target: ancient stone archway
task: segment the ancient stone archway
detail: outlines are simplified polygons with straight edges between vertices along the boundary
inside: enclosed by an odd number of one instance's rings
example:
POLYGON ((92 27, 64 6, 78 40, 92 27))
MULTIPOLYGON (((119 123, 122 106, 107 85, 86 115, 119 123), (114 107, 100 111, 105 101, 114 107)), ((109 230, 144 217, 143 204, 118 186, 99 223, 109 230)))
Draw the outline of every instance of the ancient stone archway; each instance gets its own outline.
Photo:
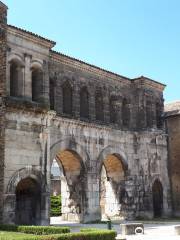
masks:
POLYGON ((153 186, 152 187, 153 203, 154 217, 161 217, 163 212, 163 188, 161 183, 157 178, 154 182, 153 186))
POLYGON ((33 179, 29 177, 24 179, 19 182, 16 188, 16 205, 15 214, 16 218, 15 223, 18 225, 35 225, 39 223, 40 211, 41 200, 41 196, 40 192, 41 192, 39 184, 33 179))
POLYGON ((83 222, 85 212, 86 204, 86 186, 85 188, 86 180, 85 174, 86 172, 86 166, 85 162, 87 159, 87 155, 78 144, 69 139, 63 140, 65 141, 60 141, 52 146, 51 151, 51 157, 55 158, 59 162, 63 169, 63 173, 64 177, 61 182, 62 214, 62 219, 69 221, 76 221, 83 222))
POLYGON ((27 168, 23 168, 15 172, 11 178, 8 184, 4 202, 5 206, 4 217, 4 222, 15 224, 13 223, 28 224, 45 225, 49 224, 48 212, 49 194, 47 190, 44 177, 40 171, 36 167, 30 166, 25 167, 27 168), (27 215, 30 210, 37 212, 30 215, 27 218, 23 220, 23 211, 24 207, 27 215), (21 214, 19 211, 21 208, 22 210, 21 214), (32 194, 33 196, 34 199, 32 199, 32 194))
MULTIPOLYGON (((102 218, 109 216, 110 217, 120 217, 121 215, 121 203, 122 195, 121 197, 124 188, 125 176, 127 168, 127 165, 124 164, 121 156, 117 153, 112 153, 106 149, 105 153, 109 153, 105 157, 103 153, 102 156, 104 156, 103 162, 101 162, 101 166, 100 173, 101 171, 100 184, 100 202, 101 212, 102 218)), ((109 146, 109 150, 113 150, 109 146)))

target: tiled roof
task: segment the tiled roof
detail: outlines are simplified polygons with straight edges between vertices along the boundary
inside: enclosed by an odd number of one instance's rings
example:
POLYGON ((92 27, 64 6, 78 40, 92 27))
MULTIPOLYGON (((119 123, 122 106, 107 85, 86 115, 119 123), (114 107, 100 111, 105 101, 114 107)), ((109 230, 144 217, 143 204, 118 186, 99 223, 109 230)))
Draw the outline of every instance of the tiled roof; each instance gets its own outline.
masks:
POLYGON ((43 37, 39 35, 29 31, 23 29, 12 25, 8 25, 9 27, 22 32, 29 34, 42 40, 49 42, 54 45, 56 44, 56 42, 43 37))
POLYGON ((79 59, 75 58, 71 56, 66 55, 62 53, 52 50, 51 51, 52 53, 57 54, 61 56, 66 57, 75 61, 78 61, 80 63, 85 64, 89 66, 97 69, 108 73, 111 74, 116 75, 114 76, 120 77, 127 80, 129 80, 131 79, 124 76, 118 74, 110 71, 108 70, 106 70, 97 66, 83 61, 79 59))

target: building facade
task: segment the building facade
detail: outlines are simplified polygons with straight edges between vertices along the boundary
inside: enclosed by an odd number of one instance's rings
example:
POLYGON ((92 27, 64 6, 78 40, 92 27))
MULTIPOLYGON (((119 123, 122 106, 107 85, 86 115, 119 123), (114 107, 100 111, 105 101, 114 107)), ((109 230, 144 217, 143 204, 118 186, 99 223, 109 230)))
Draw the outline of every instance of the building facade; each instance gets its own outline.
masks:
POLYGON ((64 179, 61 183, 62 207, 62 219, 84 222, 99 220, 103 215, 116 218, 120 217, 125 218, 167 216, 171 215, 171 203, 170 186, 167 167, 167 138, 161 116, 163 112, 163 92, 165 85, 142 76, 135 79, 130 79, 51 50, 56 43, 32 33, 7 24, 6 19, 7 9, 4 4, 0 2, 0 110, 1 133, 0 138, 0 180, 0 210, 1 222, 21 224, 49 224, 50 195, 51 183, 51 165, 55 158, 63 170, 64 179))
POLYGON ((169 161, 168 166, 170 179, 172 195, 172 204, 173 214, 176 218, 180 216, 180 146, 180 101, 175 102, 171 103, 165 105, 165 112, 166 126, 168 137, 169 135, 168 142, 168 152, 169 158, 168 156, 169 161))

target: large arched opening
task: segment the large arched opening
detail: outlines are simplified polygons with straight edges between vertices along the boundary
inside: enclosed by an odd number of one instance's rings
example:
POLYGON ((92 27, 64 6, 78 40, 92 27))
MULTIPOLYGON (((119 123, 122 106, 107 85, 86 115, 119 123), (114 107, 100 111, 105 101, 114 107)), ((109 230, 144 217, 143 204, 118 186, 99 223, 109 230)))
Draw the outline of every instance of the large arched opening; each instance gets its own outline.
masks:
POLYGON ((124 186, 125 174, 125 170, 126 170, 120 155, 118 154, 109 154, 104 160, 101 168, 100 187, 100 200, 101 214, 102 218, 113 217, 122 217, 122 202, 123 196, 121 196, 123 192, 124 186))
POLYGON ((85 195, 84 176, 85 170, 84 165, 80 156, 76 151, 68 149, 64 149, 57 152, 55 158, 60 170, 61 174, 60 184, 61 184, 60 188, 61 202, 61 212, 62 220, 80 222, 84 221, 83 220, 84 215, 85 199, 86 193, 85 195))
POLYGON ((154 182, 153 186, 152 187, 153 204, 154 217, 161 217, 163 213, 163 188, 161 183, 157 178, 154 182))
POLYGON ((22 179, 18 184, 17 183, 15 195, 16 193, 16 200, 15 217, 16 215, 15 223, 19 225, 35 225, 39 224, 40 220, 41 212, 41 196, 40 191, 41 193, 40 187, 36 180, 35 180, 30 177, 26 177, 28 178, 22 179))

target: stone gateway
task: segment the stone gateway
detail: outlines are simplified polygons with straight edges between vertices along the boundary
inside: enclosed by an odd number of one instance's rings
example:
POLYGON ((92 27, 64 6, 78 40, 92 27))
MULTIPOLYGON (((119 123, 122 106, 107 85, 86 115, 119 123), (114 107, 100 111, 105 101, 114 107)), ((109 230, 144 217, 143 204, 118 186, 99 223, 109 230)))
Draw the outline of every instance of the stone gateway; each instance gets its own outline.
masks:
POLYGON ((86 222, 99 220, 104 216, 132 219, 138 217, 164 217, 171 215, 171 204, 170 185, 167 167, 167 137, 165 133, 163 119, 161 118, 163 111, 163 92, 165 85, 143 76, 133 79, 127 78, 54 51, 55 42, 51 41, 33 33, 7 24, 6 19, 7 7, 0 1, 0 146, 0 221, 4 223, 19 224, 31 224, 48 225, 50 217, 51 167, 54 158, 63 170, 63 180, 61 184, 62 204, 62 216, 63 220, 86 222))

